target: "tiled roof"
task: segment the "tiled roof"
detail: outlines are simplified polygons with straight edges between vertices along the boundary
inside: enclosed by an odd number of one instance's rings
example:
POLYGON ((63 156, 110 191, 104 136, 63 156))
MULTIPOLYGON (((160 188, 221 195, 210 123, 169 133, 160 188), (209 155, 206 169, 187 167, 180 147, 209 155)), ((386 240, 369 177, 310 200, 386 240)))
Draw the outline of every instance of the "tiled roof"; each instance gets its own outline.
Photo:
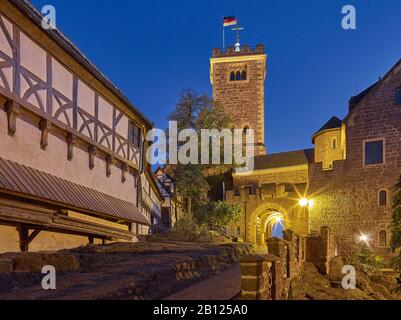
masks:
POLYGON ((149 225, 149 222, 134 204, 77 184, 71 182, 44 172, 24 166, 14 162, 0 158, 0 190, 12 192, 22 196, 29 196, 39 200, 45 200, 53 202, 62 207, 79 210, 110 217, 139 223, 149 225))
POLYGON ((363 99, 379 82, 379 81, 363 91, 357 95, 350 98, 349 103, 349 112, 351 112, 363 99))
POLYGON ((314 149, 306 149, 304 150, 294 151, 275 154, 266 155, 260 156, 255 157, 255 167, 254 165, 255 170, 263 170, 277 168, 295 166, 309 163, 313 161, 314 149))
POLYGON ((320 133, 326 130, 334 129, 339 128, 341 128, 342 124, 342 120, 334 116, 331 119, 325 123, 313 136, 315 136, 320 133))

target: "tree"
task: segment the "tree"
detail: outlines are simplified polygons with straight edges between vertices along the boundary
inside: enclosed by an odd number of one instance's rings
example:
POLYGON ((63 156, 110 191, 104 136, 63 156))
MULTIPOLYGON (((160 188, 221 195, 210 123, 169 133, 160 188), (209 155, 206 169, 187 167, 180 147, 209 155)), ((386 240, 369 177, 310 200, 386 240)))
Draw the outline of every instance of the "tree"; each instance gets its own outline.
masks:
POLYGON ((238 205, 234 204, 229 204, 225 202, 219 201, 215 202, 209 203, 203 207, 199 208, 195 212, 195 217, 199 224, 208 226, 208 228, 220 231, 223 231, 226 226, 232 223, 235 223, 239 221, 242 212, 242 208, 238 205))
POLYGON ((393 252, 398 252, 401 247, 401 176, 398 182, 394 187, 395 191, 395 193, 394 191, 392 210, 393 209, 392 217, 391 230, 391 248, 393 252))
MULTIPOLYGON (((169 115, 168 120, 177 122, 177 129, 180 131, 187 129, 191 129, 197 132, 198 137, 198 150, 201 151, 201 129, 215 130, 232 129, 232 121, 230 116, 225 113, 222 107, 206 95, 199 95, 192 89, 181 91, 180 98, 176 105, 176 109, 169 115)), ((223 164, 219 165, 202 164, 199 157, 199 164, 186 164, 188 165, 179 164, 175 165, 175 175, 177 183, 175 195, 177 199, 184 199, 185 205, 182 203, 188 215, 192 217, 193 209, 204 206, 207 202, 207 194, 210 188, 205 176, 206 171, 212 169, 221 172, 227 171, 231 167, 223 164)), ((178 142, 177 148, 179 149, 187 142, 178 142)), ((220 156, 223 160, 223 148, 220 148, 220 156)))
MULTIPOLYGON (((401 270, 401 250, 400 252, 401 244, 401 176, 394 188, 393 204, 392 207, 393 211, 392 215, 391 232, 391 248, 393 252, 398 252, 398 256, 397 256, 392 260, 392 264, 395 269, 401 270)), ((398 286, 397 291, 401 293, 401 286, 398 286)))

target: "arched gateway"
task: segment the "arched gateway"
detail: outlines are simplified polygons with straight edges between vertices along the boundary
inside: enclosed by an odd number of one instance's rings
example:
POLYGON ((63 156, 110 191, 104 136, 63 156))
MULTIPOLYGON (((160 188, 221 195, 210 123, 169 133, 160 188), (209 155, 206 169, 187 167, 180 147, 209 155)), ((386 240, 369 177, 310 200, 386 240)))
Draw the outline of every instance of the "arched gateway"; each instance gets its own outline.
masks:
POLYGON ((242 240, 253 243, 256 251, 266 251, 266 240, 271 237, 278 235, 273 232, 278 225, 280 229, 291 229, 295 232, 301 235, 308 235, 308 209, 299 205, 299 199, 290 196, 282 197, 273 197, 264 195, 262 192, 256 192, 256 194, 249 194, 249 190, 243 189, 236 195, 231 191, 227 192, 227 201, 231 203, 235 203, 242 206, 243 213, 239 222, 232 227, 239 233, 242 240))

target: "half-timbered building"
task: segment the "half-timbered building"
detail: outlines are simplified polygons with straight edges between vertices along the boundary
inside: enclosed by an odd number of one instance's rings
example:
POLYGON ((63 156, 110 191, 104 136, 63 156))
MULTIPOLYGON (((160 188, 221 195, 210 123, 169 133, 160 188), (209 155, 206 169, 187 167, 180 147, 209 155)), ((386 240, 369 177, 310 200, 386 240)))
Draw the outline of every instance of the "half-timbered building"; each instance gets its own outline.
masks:
POLYGON ((144 160, 146 145, 144 138, 153 125, 59 30, 42 29, 42 16, 28 1, 14 0, 1 0, 0 7, 0 251, 33 250, 51 250, 79 246, 89 242, 122 241, 135 241, 137 235, 148 233, 150 226, 160 220, 162 196, 149 166, 144 160))

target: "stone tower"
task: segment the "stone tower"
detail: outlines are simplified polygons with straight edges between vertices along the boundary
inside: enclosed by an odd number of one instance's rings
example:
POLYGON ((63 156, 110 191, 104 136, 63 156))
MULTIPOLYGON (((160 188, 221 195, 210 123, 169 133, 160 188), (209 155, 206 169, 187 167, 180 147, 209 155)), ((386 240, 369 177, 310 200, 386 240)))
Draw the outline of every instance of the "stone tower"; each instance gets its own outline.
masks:
POLYGON ((213 53, 210 62, 210 78, 213 89, 213 96, 216 101, 220 102, 226 111, 232 116, 236 129, 242 129, 246 132, 247 129, 253 129, 255 136, 255 155, 266 155, 266 150, 264 136, 264 85, 266 74, 266 62, 267 58, 265 54, 263 45, 257 45, 255 49, 245 46, 234 48, 228 48, 224 53, 219 49, 213 49, 213 53))

